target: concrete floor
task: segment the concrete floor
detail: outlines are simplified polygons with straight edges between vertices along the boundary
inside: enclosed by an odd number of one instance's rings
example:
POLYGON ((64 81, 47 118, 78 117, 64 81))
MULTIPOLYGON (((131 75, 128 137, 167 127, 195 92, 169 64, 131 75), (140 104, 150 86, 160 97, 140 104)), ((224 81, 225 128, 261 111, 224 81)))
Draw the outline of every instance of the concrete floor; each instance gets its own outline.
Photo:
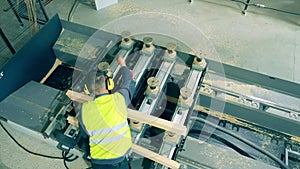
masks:
MULTIPOLYGON (((295 73, 300 71, 300 45, 300 17, 252 7, 250 7, 246 17, 240 13, 244 6, 240 4, 226 0, 204 0, 195 1, 191 4, 183 0, 162 1, 158 0, 149 1, 137 0, 123 0, 117 4, 99 11, 93 10, 92 6, 80 4, 73 15, 72 20, 74 22, 109 31, 119 33, 124 30, 129 28, 132 33, 152 33, 156 31, 161 34, 166 33, 161 27, 177 33, 176 38, 182 38, 178 40, 184 41, 184 36, 188 40, 195 41, 193 34, 201 39, 195 42, 201 43, 201 46, 185 44, 197 51, 200 50, 210 58, 214 59, 218 59, 222 62, 258 72, 279 78, 300 83, 300 74, 295 73), (214 48, 218 56, 216 56, 214 51, 212 55, 202 48, 214 48), (153 24, 156 21, 161 24, 153 24), (208 46, 204 41, 210 43, 208 46), (184 34, 182 37, 178 33, 184 34)), ((300 3, 294 0, 265 2, 262 0, 260 3, 274 7, 291 11, 300 12, 300 3)), ((66 18, 66 12, 68 8, 67 2, 63 1, 60 3, 56 0, 56 2, 48 5, 64 12, 59 12, 60 18, 66 18), (59 4, 64 4, 61 6, 56 6, 59 4)), ((157 44, 166 45, 159 38, 153 40, 157 44)), ((53 15, 56 11, 49 14, 53 15)))
MULTIPOLYGON (((155 44, 165 45, 167 42, 172 41, 178 44, 178 50, 189 52, 192 50, 198 52, 201 50, 205 57, 216 60, 239 67, 265 74, 274 77, 300 83, 300 16, 296 16, 258 8, 250 7, 246 16, 242 15, 241 11, 244 5, 227 0, 196 0, 191 4, 184 0, 153 0, 149 1, 139 0, 119 0, 118 4, 96 11, 93 6, 86 2, 80 2, 75 10, 71 21, 82 24, 116 33, 126 30, 131 31, 137 39, 141 39, 144 35, 153 35, 155 44)), ((64 168, 62 160, 51 160, 30 155, 21 149, 0 129, 0 168, 64 168)), ((1 1, 0 24, 6 33, 16 49, 20 49, 24 43, 30 38, 29 31, 29 25, 27 22, 24 28, 20 28, 11 11, 3 13, 3 9, 7 7, 6 1, 1 1)), ((39 141, 16 130, 6 125, 12 133, 24 146, 33 151, 47 154, 60 156, 60 152, 54 146, 50 146, 44 141, 39 141)), ((66 19, 73 1, 57 0, 53 0, 46 8, 49 18, 58 13, 61 19, 66 19)), ((269 1, 258 0, 254 2, 281 9, 300 13, 300 3, 296 0, 291 0, 279 1, 281 0, 269 1)), ((12 56, 1 41, 0 44, 0 67, 12 56)), ((69 164, 70 169, 83 168, 86 166, 81 159, 69 164)))

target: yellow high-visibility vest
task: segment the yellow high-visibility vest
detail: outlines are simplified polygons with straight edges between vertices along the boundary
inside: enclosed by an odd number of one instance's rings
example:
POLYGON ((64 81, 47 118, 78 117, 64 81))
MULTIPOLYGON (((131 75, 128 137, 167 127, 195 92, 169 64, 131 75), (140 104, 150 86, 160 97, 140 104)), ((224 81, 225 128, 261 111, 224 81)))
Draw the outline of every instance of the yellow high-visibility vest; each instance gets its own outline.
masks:
POLYGON ((93 101, 90 101, 83 104, 82 109, 82 122, 88 133, 90 142, 90 151, 92 159, 112 159, 121 157, 125 155, 132 145, 131 138, 130 130, 127 121, 127 117, 128 113, 127 108, 124 97, 120 93, 116 92, 117 93, 102 96, 97 98, 93 101))

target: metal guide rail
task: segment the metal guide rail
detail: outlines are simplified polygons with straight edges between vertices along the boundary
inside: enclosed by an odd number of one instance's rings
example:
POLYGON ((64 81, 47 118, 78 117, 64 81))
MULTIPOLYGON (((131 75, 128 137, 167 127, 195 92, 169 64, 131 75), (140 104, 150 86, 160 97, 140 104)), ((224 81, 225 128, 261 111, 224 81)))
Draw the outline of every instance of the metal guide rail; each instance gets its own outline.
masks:
MULTIPOLYGON (((223 72, 219 69, 216 62, 208 60, 209 70, 207 71, 200 88, 199 96, 199 100, 195 108, 198 112, 196 117, 205 119, 209 116, 220 120, 219 125, 241 135, 241 137, 252 141, 258 145, 264 144, 265 149, 273 154, 279 159, 285 158, 285 164, 291 167, 299 167, 299 161, 298 157, 300 151, 299 140, 299 104, 300 98, 298 90, 300 84, 290 82, 249 71, 223 64, 223 72), (215 110, 213 104, 224 105, 224 110, 215 110)), ((266 159, 252 150, 243 145, 236 140, 216 130, 210 138, 215 145, 218 139, 221 145, 229 143, 237 145, 242 149, 236 150, 243 154, 248 154, 258 161, 275 166, 274 162, 266 159)), ((199 138, 200 129, 204 127, 198 123, 190 130, 192 134, 199 133, 195 138, 199 138)), ((185 160, 190 160, 192 159, 183 154, 185 160)), ((210 160, 213 167, 213 160, 210 160)))
POLYGON ((216 74, 209 72, 208 77, 204 79, 201 92, 209 94, 215 97, 223 98, 230 101, 249 107, 256 109, 258 109, 294 120, 300 121, 300 108, 299 101, 300 103, 300 98, 295 97, 288 95, 252 84, 252 85, 228 78, 224 79, 216 74), (223 83, 217 83, 223 80, 223 83))
POLYGON ((202 100, 199 104, 205 107, 210 107, 211 101, 214 100, 224 102, 225 107, 224 112, 251 122, 253 122, 273 130, 293 135, 300 136, 300 131, 296 129, 300 124, 300 105, 299 107, 300 98, 259 86, 259 84, 251 84, 229 78, 225 78, 209 71, 201 86, 200 93, 202 100))
POLYGON ((128 56, 134 48, 135 41, 130 38, 130 32, 124 32, 122 33, 122 37, 121 44, 120 43, 119 48, 121 48, 114 59, 112 63, 110 64, 110 68, 113 73, 113 77, 115 77, 118 72, 120 68, 121 67, 117 64, 116 60, 118 56, 122 56, 126 61, 128 56))
MULTIPOLYGON (((160 101, 163 93, 164 86, 169 75, 175 63, 175 58, 170 60, 166 60, 160 59, 162 61, 158 70, 155 76, 156 77, 152 77, 148 78, 147 83, 148 85, 145 92, 145 96, 138 110, 147 114, 152 114, 157 109, 157 105, 160 105, 160 101)), ((133 133, 134 142, 137 143, 142 135, 144 134, 145 130, 144 125, 137 121, 131 121, 131 126, 133 130, 135 130, 133 133)))
MULTIPOLYGON (((200 58, 195 57, 193 64, 192 69, 189 74, 184 86, 180 89, 180 94, 176 108, 173 116, 172 121, 173 122, 184 125, 189 119, 189 117, 193 111, 195 104, 196 103, 198 98, 199 86, 201 83, 201 78, 202 80, 204 73, 205 75, 206 67, 207 65, 205 60, 200 58)), ((162 143, 159 152, 163 155, 169 158, 175 157, 174 156, 174 152, 175 154, 176 149, 182 140, 183 139, 176 136, 171 133, 167 132, 166 132, 162 143)), ((162 168, 162 166, 160 165, 156 165, 156 168, 162 168)))
POLYGON ((158 101, 158 100, 162 93, 163 87, 170 72, 174 64, 174 62, 169 62, 163 61, 155 77, 152 77, 147 80, 148 84, 147 91, 145 91, 145 98, 141 105, 139 109, 139 111, 145 112, 147 114, 151 114, 153 111, 158 101))

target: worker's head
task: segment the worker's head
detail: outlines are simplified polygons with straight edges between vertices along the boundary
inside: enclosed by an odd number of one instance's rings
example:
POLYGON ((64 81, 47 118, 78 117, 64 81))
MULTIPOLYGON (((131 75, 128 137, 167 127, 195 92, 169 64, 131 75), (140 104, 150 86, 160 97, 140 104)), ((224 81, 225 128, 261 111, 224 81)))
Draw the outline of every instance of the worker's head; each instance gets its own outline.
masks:
POLYGON ((101 74, 102 75, 98 75, 96 78, 95 83, 95 94, 108 93, 108 90, 106 88, 106 83, 105 85, 106 81, 106 76, 101 74))

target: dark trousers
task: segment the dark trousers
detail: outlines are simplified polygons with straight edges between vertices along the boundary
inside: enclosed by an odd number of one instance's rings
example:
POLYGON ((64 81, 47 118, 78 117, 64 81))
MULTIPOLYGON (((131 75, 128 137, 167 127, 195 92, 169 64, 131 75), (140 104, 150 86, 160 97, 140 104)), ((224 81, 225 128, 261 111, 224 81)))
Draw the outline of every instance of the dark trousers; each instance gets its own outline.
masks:
POLYGON ((95 169, 131 169, 130 165, 127 159, 125 158, 122 162, 115 164, 109 164, 111 165, 105 164, 98 164, 92 163, 92 168, 95 169))

